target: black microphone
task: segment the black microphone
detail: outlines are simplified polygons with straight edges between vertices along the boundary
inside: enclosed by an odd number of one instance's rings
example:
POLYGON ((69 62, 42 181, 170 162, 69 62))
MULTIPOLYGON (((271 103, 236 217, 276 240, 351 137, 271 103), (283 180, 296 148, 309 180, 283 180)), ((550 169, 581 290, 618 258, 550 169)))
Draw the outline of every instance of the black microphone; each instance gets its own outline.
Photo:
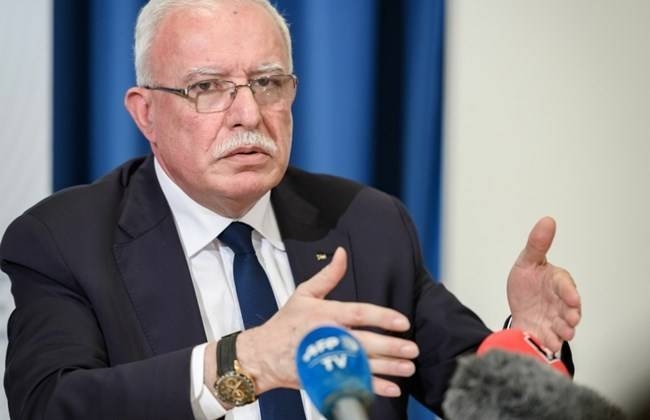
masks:
POLYGON ((573 383, 570 379, 550 367, 531 357, 494 349, 481 356, 472 355, 460 358, 443 403, 443 411, 447 420, 483 420, 488 419, 511 420, 527 419, 546 420, 557 419, 588 420, 622 420, 626 418, 621 409, 612 404, 589 388, 573 383))
POLYGON ((297 350, 296 359, 298 375, 302 385, 313 403, 318 409, 322 415, 329 419, 342 420, 368 420, 368 409, 374 397, 372 390, 372 380, 367 356, 360 343, 347 331, 338 327, 327 326, 314 329, 303 338, 297 350))

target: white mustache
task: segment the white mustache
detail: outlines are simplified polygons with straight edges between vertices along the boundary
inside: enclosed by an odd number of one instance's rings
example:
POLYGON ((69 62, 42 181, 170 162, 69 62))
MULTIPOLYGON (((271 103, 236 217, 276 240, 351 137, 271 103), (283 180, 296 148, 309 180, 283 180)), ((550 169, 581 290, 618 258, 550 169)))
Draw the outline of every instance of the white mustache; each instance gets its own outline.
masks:
POLYGON ((215 158, 218 159, 227 156, 240 147, 248 146, 252 146, 260 148, 266 153, 273 156, 277 153, 277 145, 272 139, 258 132, 248 131, 237 132, 215 148, 214 153, 215 158))

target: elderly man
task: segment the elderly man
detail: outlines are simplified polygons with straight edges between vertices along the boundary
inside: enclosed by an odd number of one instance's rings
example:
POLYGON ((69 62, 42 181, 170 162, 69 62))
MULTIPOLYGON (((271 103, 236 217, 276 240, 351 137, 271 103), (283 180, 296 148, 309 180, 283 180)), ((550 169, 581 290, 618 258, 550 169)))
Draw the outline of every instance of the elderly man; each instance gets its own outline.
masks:
MULTIPOLYGON (((11 318, 5 382, 12 418, 85 419, 187 419, 191 418, 272 419, 319 419, 308 398, 300 393, 294 363, 295 348, 303 335, 320 324, 336 324, 350 329, 369 354, 376 399, 371 410, 372 419, 404 419, 408 395, 413 395, 439 414, 443 395, 457 356, 475 350, 490 330, 441 285, 434 283, 423 265, 415 230, 403 206, 395 198, 349 181, 306 173, 288 166, 292 137, 292 106, 298 81, 292 73, 291 42, 286 22, 266 0, 152 0, 142 10, 136 27, 135 48, 138 87, 127 90, 124 104, 151 145, 152 156, 131 161, 91 185, 73 188, 53 195, 19 217, 7 230, 0 249, 3 270, 11 277, 16 309, 11 318)), ((538 222, 507 280, 512 325, 533 332, 551 351, 559 351, 580 320, 580 299, 569 274, 545 261, 556 227, 547 217, 538 222)))

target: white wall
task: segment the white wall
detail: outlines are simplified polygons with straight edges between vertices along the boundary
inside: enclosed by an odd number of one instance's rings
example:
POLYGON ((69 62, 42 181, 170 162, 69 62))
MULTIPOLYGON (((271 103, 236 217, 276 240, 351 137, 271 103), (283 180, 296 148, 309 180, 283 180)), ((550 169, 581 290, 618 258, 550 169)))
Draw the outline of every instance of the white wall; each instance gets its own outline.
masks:
POLYGON ((638 394, 650 395, 650 369, 647 360, 650 337, 650 140, 650 2, 643 0, 493 0, 489 1, 449 0, 448 5, 444 237, 443 279, 464 302, 477 311, 492 328, 499 328, 506 314, 505 279, 534 222, 543 215, 555 216, 559 230, 549 259, 569 269, 577 282, 583 301, 583 320, 572 345, 577 368, 576 381, 596 389, 628 410, 638 394))
MULTIPOLYGON (((51 0, 34 0, 26 2, 0 1, 0 56, 2 60, 0 67, 0 151, 0 237, 13 218, 50 192, 51 180, 51 153, 50 149, 51 123, 51 39, 52 35, 51 14, 51 0)), ((4 372, 4 357, 6 349, 6 322, 13 305, 9 290, 9 282, 6 275, 0 271, 0 378, 4 372)), ((0 419, 8 419, 5 395, 0 392, 0 419)))

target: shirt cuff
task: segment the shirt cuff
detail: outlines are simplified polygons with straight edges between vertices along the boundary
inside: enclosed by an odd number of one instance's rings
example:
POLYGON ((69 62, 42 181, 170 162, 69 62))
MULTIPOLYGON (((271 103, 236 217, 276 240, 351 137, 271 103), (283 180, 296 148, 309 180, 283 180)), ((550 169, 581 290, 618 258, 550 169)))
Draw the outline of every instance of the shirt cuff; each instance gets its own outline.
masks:
POLYGON ((204 376, 204 359, 207 343, 197 346, 192 350, 191 359, 191 403, 193 412, 195 419, 203 420, 221 418, 228 412, 220 403, 205 384, 203 380, 204 376))

